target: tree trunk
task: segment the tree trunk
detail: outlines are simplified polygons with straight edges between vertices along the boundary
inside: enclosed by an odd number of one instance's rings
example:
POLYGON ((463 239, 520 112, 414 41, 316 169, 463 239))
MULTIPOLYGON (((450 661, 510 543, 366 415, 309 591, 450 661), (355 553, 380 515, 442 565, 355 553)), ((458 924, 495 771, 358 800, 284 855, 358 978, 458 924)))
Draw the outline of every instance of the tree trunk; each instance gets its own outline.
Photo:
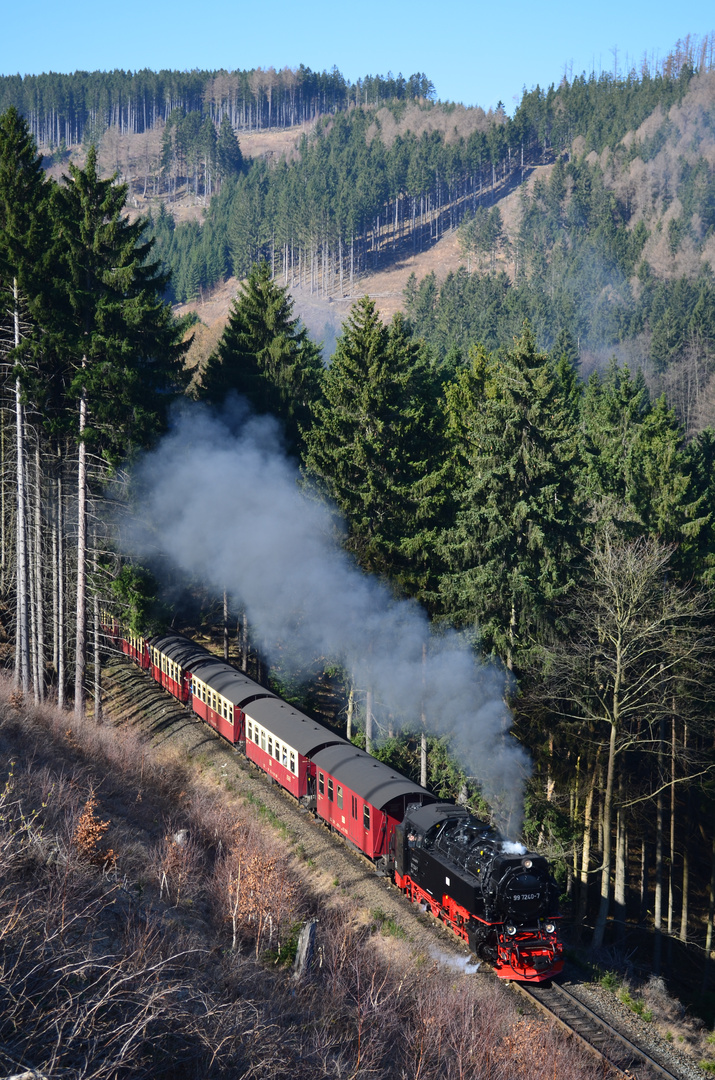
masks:
POLYGON ((40 701, 44 700, 45 694, 45 647, 43 569, 42 546, 43 531, 42 526, 42 478, 39 437, 35 449, 36 502, 35 507, 35 577, 37 653, 37 694, 40 701))
POLYGON ((644 837, 641 846, 641 865, 640 888, 640 904, 638 922, 642 923, 646 921, 648 906, 648 844, 644 837))
MULTIPOLYGON (((22 403, 20 377, 15 382, 17 483, 16 544, 16 574, 17 580, 16 593, 17 597, 15 686, 21 688, 23 693, 29 692, 30 669, 29 660, 28 599, 28 585, 26 539, 26 507, 24 433, 24 412, 22 403)), ((17 279, 13 280, 13 298, 14 344, 16 348, 20 345, 19 302, 17 279)))
POLYGON ((55 499, 51 515, 51 553, 52 575, 52 633, 53 637, 52 650, 52 668, 56 680, 58 669, 59 629, 58 607, 59 601, 59 587, 58 530, 57 507, 56 503, 57 495, 57 483, 56 478, 53 488, 55 499))
POLYGON ((7 560, 6 513, 6 469, 5 440, 6 414, 3 406, 0 410, 0 540, 0 591, 5 595, 5 580, 7 560))
POLYGON ((708 985, 713 957, 712 953, 713 937, 713 922, 715 918, 715 838, 713 838, 711 860, 711 872, 709 888, 709 897, 705 944, 705 963, 701 991, 704 993, 708 985))
POLYGON ((248 635, 247 616, 244 608, 242 615, 242 642, 241 665, 243 671, 247 673, 248 661, 248 635))
POLYGON ((228 605, 227 592, 224 588, 223 595, 223 646, 224 660, 229 661, 229 639, 228 616, 228 605))
POLYGON ((77 577, 76 586, 76 644, 74 705, 75 715, 80 717, 84 714, 85 696, 86 651, 86 568, 87 542, 87 449, 83 435, 86 427, 87 415, 87 401, 86 392, 83 387, 80 403, 77 497, 78 501, 77 577))
POLYGON ((34 544, 35 536, 31 523, 32 513, 30 504, 32 500, 30 477, 29 457, 26 453, 25 460, 27 468, 27 474, 25 482, 27 497, 28 525, 26 538, 27 548, 29 627, 30 662, 34 704, 39 703, 39 692, 38 685, 39 681, 38 668, 36 610, 37 610, 36 599, 36 568, 34 544))
POLYGON ((422 683, 423 691, 422 695, 421 722, 422 727, 420 749, 420 784, 425 789, 427 785, 427 722, 425 704, 426 682, 426 673, 427 643, 423 641, 422 652, 422 683))
MULTIPOLYGON (((97 724, 101 723, 102 718, 101 699, 101 668, 99 606, 96 584, 93 593, 93 648, 94 670, 94 719, 97 724)), ((97 571, 96 556, 95 557, 95 576, 97 571)))
MULTIPOLYGON (((688 938, 689 875, 689 833, 687 827, 684 831, 682 846, 682 858, 683 862, 682 879, 682 894, 680 927, 679 936, 682 942, 686 942, 688 938)), ((689 822, 691 818, 692 806, 691 792, 692 788, 689 784, 686 796, 686 804, 685 821, 689 822)), ((683 733, 683 753, 684 757, 687 750, 688 734, 687 724, 684 724, 683 733)))
POLYGON ((673 933, 674 911, 675 836, 676 796, 676 765, 675 742, 676 738, 675 723, 675 715, 671 721, 671 757, 670 816, 669 857, 667 931, 669 936, 673 933))
POLYGON ((351 681, 349 690, 347 711, 346 734, 346 738, 349 742, 352 737, 352 727, 354 711, 354 683, 351 681))
POLYGON ((614 918, 618 940, 622 941, 625 936, 626 924, 626 871, 627 849, 627 833, 625 819, 625 812, 622 807, 623 799, 623 771, 622 764, 619 768, 618 784, 620 805, 617 811, 616 826, 616 858, 614 888, 614 918))
POLYGON ((366 744, 365 748, 367 753, 371 754, 372 750, 373 732, 373 693, 370 687, 366 694, 366 726, 365 730, 366 736, 366 744))
POLYGON ((65 562, 63 489, 62 478, 62 464, 60 459, 57 483, 57 526, 58 548, 58 654, 57 677, 57 698, 59 707, 64 709, 66 702, 66 675, 65 652, 65 579, 64 566, 65 562))
POLYGON ((592 945, 595 950, 602 947, 604 938, 610 900, 611 850, 611 827, 616 748, 616 724, 612 721, 609 744, 609 754, 607 768, 606 788, 603 801, 603 854, 601 876, 601 897, 599 909, 595 925, 592 945))
POLYGON ((588 791, 584 811, 584 827, 580 877, 578 923, 582 927, 586 919, 588 904, 588 880, 590 861, 591 840, 594 796, 598 774, 598 757, 594 765, 591 780, 588 791))
POLYGON ((655 870, 654 925, 654 942, 653 973, 658 976, 661 972, 662 960, 662 912, 663 890, 663 826, 664 808, 662 787, 664 772, 665 717, 662 717, 660 723, 658 759, 658 771, 659 789, 656 802, 656 837, 655 870))

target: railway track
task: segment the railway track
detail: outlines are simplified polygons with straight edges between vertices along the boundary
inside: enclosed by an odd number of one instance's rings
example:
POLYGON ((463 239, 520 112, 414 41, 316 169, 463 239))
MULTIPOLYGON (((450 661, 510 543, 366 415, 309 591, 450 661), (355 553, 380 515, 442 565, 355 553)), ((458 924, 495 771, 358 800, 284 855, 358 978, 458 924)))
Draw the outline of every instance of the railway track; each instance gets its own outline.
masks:
POLYGON ((538 985, 516 983, 511 984, 541 1011, 557 1021, 561 1027, 578 1040, 612 1068, 618 1075, 636 1080, 682 1080, 683 1073, 674 1071, 656 1057, 633 1042, 585 1004, 565 986, 554 983, 538 985))

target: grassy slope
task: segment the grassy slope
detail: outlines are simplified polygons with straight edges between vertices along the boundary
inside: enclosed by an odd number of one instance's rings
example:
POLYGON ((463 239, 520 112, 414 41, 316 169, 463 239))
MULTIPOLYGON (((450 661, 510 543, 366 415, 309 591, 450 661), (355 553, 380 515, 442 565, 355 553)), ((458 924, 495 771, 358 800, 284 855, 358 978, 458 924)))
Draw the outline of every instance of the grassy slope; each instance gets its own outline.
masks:
POLYGON ((168 749, 157 750, 126 728, 81 722, 51 707, 32 708, 13 698, 9 682, 0 682, 0 753, 9 766, 0 783, 0 1065, 6 1073, 32 1067, 50 1074, 89 1077, 284 1077, 299 1080, 324 1076, 441 1078, 492 1075, 495 1067, 541 1080, 557 1075, 585 1080, 597 1070, 547 1025, 520 1017, 500 986, 414 961, 408 942, 390 938, 387 950, 377 922, 367 924, 349 900, 329 903, 311 889, 308 870, 250 806, 201 774, 199 768, 168 749), (293 927, 308 915, 318 916, 320 968, 297 990, 276 954, 288 954, 293 927), (234 948, 232 921, 240 865, 241 873, 234 948))

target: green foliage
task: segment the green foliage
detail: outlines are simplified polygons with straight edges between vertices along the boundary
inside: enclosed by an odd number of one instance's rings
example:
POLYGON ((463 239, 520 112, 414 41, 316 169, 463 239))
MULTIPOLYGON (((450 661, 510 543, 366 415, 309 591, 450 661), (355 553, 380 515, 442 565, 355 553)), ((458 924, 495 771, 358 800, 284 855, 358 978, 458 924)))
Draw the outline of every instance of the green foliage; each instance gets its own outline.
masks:
POLYGON ((221 178, 225 179, 237 176, 243 169, 243 158, 239 143, 227 114, 221 120, 216 147, 216 159, 221 178))
POLYGON ((0 77, 0 113, 12 106, 25 116, 32 116, 36 140, 54 146, 57 130, 61 132, 59 141, 95 143, 110 122, 119 123, 124 131, 143 132, 157 116, 167 121, 174 112, 180 117, 193 112, 218 124, 229 111, 237 124, 262 128, 300 124, 321 115, 357 105, 430 98, 434 93, 433 84, 423 72, 409 77, 370 75, 351 83, 337 70, 317 72, 301 64, 298 69, 273 72, 269 82, 260 79, 261 70, 200 70, 78 71, 72 74, 49 73, 36 75, 0 77))
POLYGON ((646 1009, 644 1002, 640 999, 634 998, 626 988, 622 988, 618 994, 621 1001, 632 1011, 646 1022, 652 1022, 653 1018, 653 1014, 651 1010, 646 1009))
POLYGON ((286 938, 278 943, 278 949, 268 949, 262 952, 261 958, 264 963, 285 968, 292 967, 295 961, 302 924, 298 922, 291 925, 286 938))
POLYGON ((232 308, 227 325, 215 353, 210 357, 201 379, 199 397, 220 404, 231 390, 245 396, 257 412, 274 414, 283 418, 290 443, 299 444, 302 432, 310 426, 312 408, 320 395, 322 364, 319 351, 309 338, 306 331, 292 315, 293 305, 286 288, 273 281, 268 263, 262 262, 253 267, 232 308))
POLYGON ((186 347, 179 340, 179 328, 161 295, 167 281, 156 262, 149 262, 152 243, 143 239, 145 222, 140 219, 132 223, 123 215, 127 194, 126 186, 98 178, 96 152, 90 148, 84 170, 71 165, 68 183, 54 190, 52 210, 57 236, 53 267, 55 304, 47 312, 49 327, 61 363, 67 367, 67 396, 77 402, 84 394, 88 403, 88 425, 81 436, 112 461, 125 456, 133 446, 146 446, 162 427, 171 398, 168 391, 180 389, 184 380, 181 359, 186 347))
POLYGON ((136 633, 145 635, 159 633, 165 629, 171 620, 171 611, 160 598, 158 581, 150 570, 135 564, 124 563, 119 572, 111 581, 111 588, 118 602, 123 621, 136 633))
POLYGON ((371 909, 370 915, 373 922, 377 925, 384 936, 397 938, 401 940, 406 938, 406 932, 402 926, 398 924, 394 918, 388 916, 381 908, 371 909))
POLYGON ((574 826, 567 812, 552 800, 547 799, 543 789, 543 783, 532 781, 527 788, 525 799, 523 832, 524 842, 530 847, 535 849, 540 838, 545 845, 551 858, 565 875, 566 866, 560 854, 570 852, 577 838, 574 832, 574 826))
POLYGON ((451 430, 456 433, 455 450, 463 462, 458 507, 453 526, 445 532, 442 540, 448 569, 441 586, 446 609, 460 625, 474 629, 488 648, 494 648, 511 667, 517 652, 525 647, 534 627, 548 618, 550 606, 570 587, 581 542, 583 523, 578 486, 579 456, 576 426, 572 410, 556 379, 551 356, 538 352, 533 334, 528 326, 514 348, 501 359, 483 357, 481 372, 475 369, 468 387, 463 376, 447 393, 447 406, 451 414, 451 430))
POLYGON ((480 257, 487 255, 491 256, 491 263, 493 268, 496 255, 504 239, 501 215, 499 208, 495 207, 489 210, 480 206, 474 213, 472 217, 464 221, 460 227, 459 232, 460 247, 464 255, 469 256, 475 254, 480 260, 480 265, 483 265, 480 257))
POLYGON ((399 315, 388 328, 381 322, 373 302, 365 297, 353 307, 324 380, 324 397, 314 405, 314 423, 306 438, 305 466, 320 482, 349 522, 348 548, 354 552, 362 566, 369 571, 388 574, 408 592, 425 597, 432 593, 434 572, 434 536, 445 498, 440 484, 444 451, 434 376, 422 350, 399 315))

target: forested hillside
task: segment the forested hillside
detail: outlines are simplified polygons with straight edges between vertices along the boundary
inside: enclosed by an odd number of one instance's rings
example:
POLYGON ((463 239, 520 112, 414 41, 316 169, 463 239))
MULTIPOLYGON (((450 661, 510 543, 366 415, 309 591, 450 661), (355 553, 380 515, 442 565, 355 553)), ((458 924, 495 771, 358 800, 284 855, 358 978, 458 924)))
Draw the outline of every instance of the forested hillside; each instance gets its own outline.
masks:
POLYGON ((83 72, 0 77, 0 112, 14 106, 26 119, 37 144, 51 149, 99 139, 108 126, 117 126, 121 132, 141 133, 177 112, 181 116, 194 112, 218 125, 226 115, 234 128, 247 129, 296 125, 353 105, 431 96, 435 88, 423 72, 408 77, 369 75, 350 84, 335 67, 331 72, 314 72, 302 65, 296 70, 287 68, 277 71, 273 68, 229 71, 143 71, 83 72))
MULTIPOLYGON (((514 116, 429 102, 418 85, 387 102, 344 101, 280 161, 242 158, 233 117, 173 105, 162 122, 167 157, 160 182, 167 201, 183 183, 217 184, 203 223, 177 224, 165 205, 150 220, 126 217, 128 188, 99 175, 94 148, 62 183, 46 178, 28 123, 12 108, 0 120, 0 274, 3 360, 1 551, 6 655, 22 692, 68 701, 73 672, 78 713, 90 688, 100 697, 99 606, 110 601, 136 631, 163 617, 157 581, 121 558, 107 508, 119 524, 133 514, 134 491, 122 466, 162 434, 171 402, 187 393, 185 326, 173 317, 166 297, 189 297, 232 272, 244 278, 220 340, 187 392, 218 407, 232 390, 283 423, 287 446, 316 497, 331 499, 345 519, 344 545, 363 569, 427 609, 435 636, 452 626, 509 675, 516 736, 533 757, 524 828, 527 840, 554 859, 565 903, 593 946, 632 941, 658 970, 675 971, 674 942, 689 952, 703 1009, 708 1009, 715 889, 713 717, 715 713, 715 285, 712 272, 715 238, 715 75, 710 52, 684 48, 657 72, 581 78, 526 93, 514 116), (329 366, 294 314, 292 291, 326 297, 360 292, 360 273, 434 244, 449 229, 459 229, 466 266, 449 277, 410 281, 402 313, 386 326, 369 296, 352 305, 329 366), (191 154, 202 133, 216 142, 216 159, 191 154)), ((382 754, 447 797, 461 797, 488 813, 478 786, 449 757, 449 744, 426 735, 422 718, 383 713, 374 706, 382 754)), ((162 560, 155 566, 176 616, 212 620, 223 603, 199 580, 168 579, 162 560)), ((309 672, 327 667, 353 734, 366 722, 367 693, 334 658, 320 655, 309 672)), ((272 680, 296 698, 310 693, 277 646, 272 680)), ((237 620, 244 615, 238 595, 225 600, 237 620)), ((206 530, 223 526, 224 506, 206 530)))
POLYGON ((712 422, 715 397, 711 381, 715 341, 715 284, 711 270, 715 260, 715 142, 715 78, 711 72, 690 81, 688 92, 668 109, 658 106, 641 125, 612 147, 586 153, 586 140, 579 137, 566 157, 559 156, 543 178, 523 189, 507 229, 498 207, 479 209, 460 231, 467 267, 439 283, 434 276, 409 283, 404 304, 415 329, 443 357, 451 352, 463 358, 471 342, 479 341, 493 349, 511 340, 528 317, 540 342, 550 347, 561 329, 570 333, 588 367, 601 366, 615 350, 623 361, 643 370, 652 389, 664 389, 686 428, 694 432, 712 422))
POLYGON ((234 182, 224 185, 208 211, 204 225, 175 226, 165 212, 156 224, 162 256, 174 271, 174 297, 185 301, 230 274, 243 277, 254 260, 266 258, 284 281, 326 296, 352 292, 355 276, 434 242, 484 205, 491 205, 527 176, 529 167, 558 158, 579 138, 585 152, 617 144, 634 124, 639 125, 657 108, 668 109, 686 94, 694 73, 685 56, 676 71, 638 77, 581 77, 558 88, 526 92, 512 119, 499 109, 493 114, 438 104, 397 102, 382 108, 357 108, 320 123, 312 135, 302 139, 296 157, 273 164, 263 160, 252 162, 234 182))

